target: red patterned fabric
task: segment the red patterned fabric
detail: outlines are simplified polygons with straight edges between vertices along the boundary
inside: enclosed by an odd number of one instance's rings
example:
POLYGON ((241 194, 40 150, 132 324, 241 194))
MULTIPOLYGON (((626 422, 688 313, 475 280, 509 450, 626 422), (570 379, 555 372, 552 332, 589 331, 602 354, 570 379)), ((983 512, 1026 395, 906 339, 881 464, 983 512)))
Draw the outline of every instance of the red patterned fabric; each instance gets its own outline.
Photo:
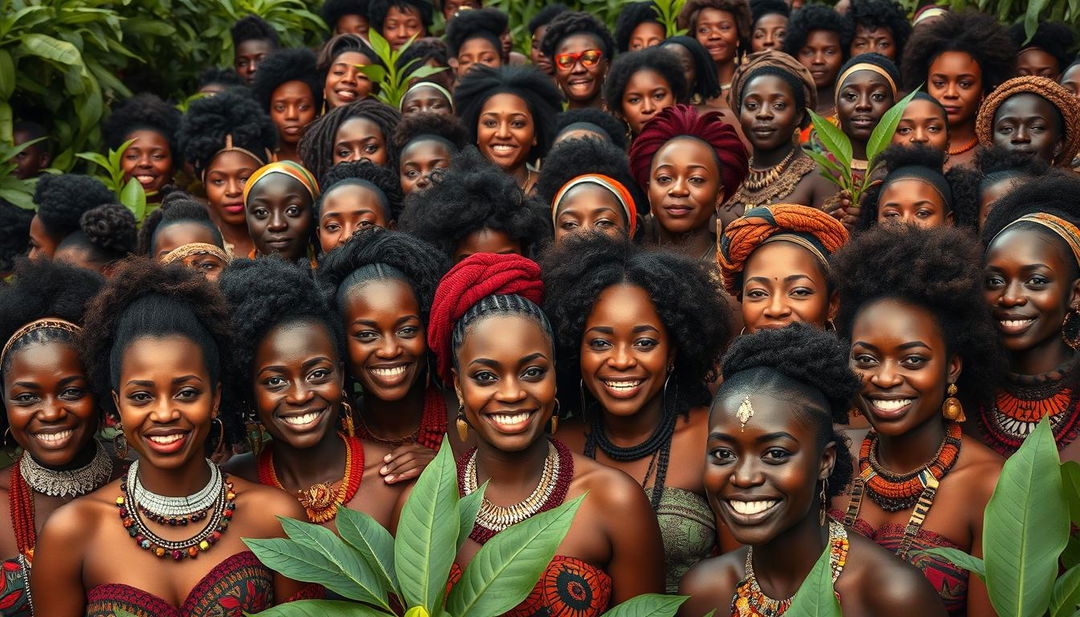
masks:
POLYGON ((18 558, 0 562, 0 571, 3 577, 0 589, 0 615, 7 617, 30 617, 32 613, 26 587, 27 583, 26 572, 18 558))
MULTIPOLYGON (((607 611, 611 600, 612 580, 606 572, 574 557, 556 555, 546 569, 526 599, 516 607, 503 615, 507 617, 597 617, 607 611)), ((451 569, 449 587, 457 583, 464 573, 456 562, 451 569)))

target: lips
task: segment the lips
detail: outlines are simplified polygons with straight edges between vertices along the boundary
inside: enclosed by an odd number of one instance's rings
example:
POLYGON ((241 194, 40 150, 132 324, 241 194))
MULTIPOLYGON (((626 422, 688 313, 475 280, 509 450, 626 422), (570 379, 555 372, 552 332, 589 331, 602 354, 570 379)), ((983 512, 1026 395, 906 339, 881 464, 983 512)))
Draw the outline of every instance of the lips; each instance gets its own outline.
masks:
POLYGON ((163 455, 172 454, 182 450, 189 438, 190 432, 181 430, 168 430, 143 434, 143 440, 149 449, 163 455))
POLYGON ((1036 321, 1036 317, 1012 314, 1006 314, 1002 315, 995 315, 995 323, 998 331, 1007 336, 1017 336, 1026 333, 1036 321))
POLYGON ((136 179, 141 185, 145 187, 153 185, 157 181, 157 176, 152 174, 134 174, 132 177, 136 179))
POLYGON ((307 410, 285 414, 277 414, 276 418, 291 430, 297 432, 307 432, 316 429, 326 412, 326 408, 321 409, 307 410))
POLYGON ((962 110, 962 108, 955 106, 944 106, 947 116, 956 116, 960 114, 962 110))
POLYGON ((899 418, 904 415, 912 406, 914 398, 912 397, 880 398, 864 397, 868 405, 868 409, 875 417, 886 420, 899 418))
POLYGON ((274 238, 266 241, 266 244, 271 247, 277 249, 283 249, 287 248, 291 246, 293 241, 289 238, 274 238))
POLYGON ((399 363, 397 364, 387 364, 369 367, 367 369, 368 374, 372 381, 385 388, 389 388, 397 386, 404 382, 413 363, 399 363))
POLYGON ((288 135, 292 136, 299 135, 302 127, 298 125, 293 126, 287 126, 282 129, 282 132, 288 135))
POLYGON ((53 450, 58 450, 62 449, 68 445, 75 433, 74 429, 68 428, 45 431, 41 431, 30 434, 44 449, 53 450))
POLYGON ((586 92, 590 90, 594 81, 591 77, 585 77, 583 78, 576 78, 568 80, 567 87, 572 90, 578 92, 586 92))
POLYGON ((873 118, 865 117, 852 117, 851 120, 852 125, 861 128, 867 128, 871 127, 875 124, 875 120, 873 118))
POLYGON ((663 205, 662 208, 666 214, 672 218, 684 218, 689 216, 693 213, 694 208, 688 205, 673 204, 663 205))
POLYGON ((230 214, 238 214, 244 212, 244 205, 241 201, 236 203, 227 203, 222 206, 224 211, 230 214))
POLYGON ((769 498, 731 498, 721 502, 731 517, 738 523, 742 525, 754 525, 762 523, 778 510, 777 506, 781 503, 781 499, 769 498))
POLYGON ((352 102, 358 99, 359 95, 358 91, 351 89, 344 89, 340 90, 334 90, 337 97, 341 102, 346 103, 352 102))
POLYGON ((520 148, 517 144, 501 142, 499 143, 489 143, 488 150, 494 158, 503 159, 514 158, 520 148))
POLYGON ((776 129, 772 127, 754 127, 750 130, 753 134, 759 137, 769 137, 776 133, 776 129))
POLYGON ((620 376, 616 377, 599 378, 599 382, 608 395, 617 399, 626 399, 633 398, 641 392, 645 380, 642 378, 620 376))
POLYGON ((499 432, 505 434, 518 434, 523 432, 529 428, 530 421, 537 410, 509 410, 485 414, 484 419, 499 432))

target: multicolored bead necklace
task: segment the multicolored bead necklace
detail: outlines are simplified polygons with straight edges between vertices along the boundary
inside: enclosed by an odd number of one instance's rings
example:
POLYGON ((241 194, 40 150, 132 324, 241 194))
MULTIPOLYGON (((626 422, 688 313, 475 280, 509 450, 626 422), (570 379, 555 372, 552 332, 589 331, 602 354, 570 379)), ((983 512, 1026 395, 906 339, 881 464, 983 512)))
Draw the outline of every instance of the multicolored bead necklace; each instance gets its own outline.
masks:
POLYGON ((1005 457, 1012 456, 1043 417, 1050 417, 1053 434, 1059 450, 1074 441, 1080 432, 1080 408, 1076 403, 1076 397, 1072 389, 1065 387, 1065 376, 1075 365, 1070 361, 1067 366, 1039 377, 1025 377, 1022 382, 1018 375, 1009 386, 996 394, 994 404, 991 408, 981 407, 978 418, 980 426, 986 435, 991 438, 990 447, 1005 457))
MULTIPOLYGON (((359 489, 364 470, 364 450, 360 438, 339 433, 339 437, 346 443, 346 458, 343 478, 338 483, 337 491, 333 487, 334 483, 318 483, 297 492, 297 498, 304 508, 309 522, 321 524, 333 520, 336 516, 339 507, 353 499, 359 489)), ((286 490, 278 478, 273 464, 273 448, 272 444, 261 452, 258 458, 258 477, 261 484, 286 490)))

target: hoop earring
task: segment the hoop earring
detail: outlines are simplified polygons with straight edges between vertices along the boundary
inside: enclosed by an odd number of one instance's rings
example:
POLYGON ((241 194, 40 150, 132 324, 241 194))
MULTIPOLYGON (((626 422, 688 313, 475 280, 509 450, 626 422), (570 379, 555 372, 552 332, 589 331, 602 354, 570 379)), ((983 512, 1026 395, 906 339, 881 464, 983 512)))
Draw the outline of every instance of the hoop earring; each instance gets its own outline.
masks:
POLYGON ((739 336, 745 335, 746 333, 746 327, 744 326, 740 329, 739 336))
POLYGON ((949 384, 946 392, 947 396, 943 403, 942 409, 942 413, 945 419, 952 421, 965 422, 966 419, 961 402, 956 397, 959 388, 954 384, 949 384))
POLYGON ((219 427, 217 440, 212 451, 215 456, 222 450, 225 445, 225 433, 223 421, 218 416, 211 419, 211 425, 216 421, 219 427))
POLYGON ((245 416, 245 440, 249 450, 253 455, 257 456, 261 453, 265 446, 267 432, 265 428, 253 412, 245 416))
POLYGON ((5 446, 8 444, 8 439, 11 434, 11 430, 9 425, 5 430, 3 434, 3 438, 0 442, 0 445, 5 446))
POLYGON ((819 495, 821 502, 819 512, 819 526, 825 526, 827 515, 827 508, 828 498, 827 494, 828 490, 828 480, 827 478, 822 481, 822 487, 819 495))
POLYGON ((352 408, 348 400, 347 394, 343 389, 342 394, 341 406, 343 411, 343 414, 341 420, 342 431, 349 437, 356 437, 356 432, 352 408))
POLYGON ((116 428, 118 429, 119 433, 114 437, 113 442, 114 449, 118 459, 123 460, 127 459, 128 453, 128 446, 122 424, 117 424, 116 428))
POLYGON ((467 440, 468 436, 469 427, 465 417, 463 405, 459 401, 458 411, 455 424, 458 435, 461 441, 463 442, 467 440))
POLYGON ((1066 315, 1062 325, 1062 337, 1064 341, 1069 347, 1075 351, 1080 350, 1080 321, 1075 320, 1080 314, 1080 309, 1072 308, 1066 315))
POLYGON ((550 434, 554 435, 557 431, 559 420, 559 414, 561 406, 557 398, 555 400, 555 408, 552 415, 550 422, 550 434))
POLYGON ((837 330, 834 322, 832 319, 828 319, 824 325, 824 331, 829 332, 836 332, 837 330))

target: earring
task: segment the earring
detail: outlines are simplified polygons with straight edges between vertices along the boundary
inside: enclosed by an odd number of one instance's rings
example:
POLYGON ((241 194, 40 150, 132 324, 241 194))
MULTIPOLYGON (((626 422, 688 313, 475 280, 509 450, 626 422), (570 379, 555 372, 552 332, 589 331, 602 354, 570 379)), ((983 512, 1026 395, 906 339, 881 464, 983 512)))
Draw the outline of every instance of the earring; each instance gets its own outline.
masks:
POLYGON ((859 410, 857 406, 852 406, 848 413, 850 418, 851 417, 859 417, 862 415, 860 410, 859 410))
POLYGON ((11 433, 10 425, 5 430, 3 434, 3 438, 0 442, 0 445, 6 446, 11 433))
POLYGON ((550 422, 550 434, 554 435, 557 431, 559 420, 560 404, 557 398, 555 400, 555 408, 552 415, 550 422))
POLYGON ((1067 345, 1075 351, 1080 349, 1080 320, 1075 319, 1080 315, 1080 309, 1072 308, 1066 315, 1062 325, 1062 336, 1067 345))
POLYGON ((942 410, 943 416, 948 420, 962 422, 966 421, 966 419, 961 402, 956 397, 959 388, 954 384, 949 384, 947 391, 947 397, 943 403, 942 410))
POLYGON ((824 325, 824 331, 829 332, 836 332, 836 327, 834 322, 832 319, 828 319, 824 325))
POLYGON ((117 424, 116 428, 118 429, 119 433, 115 436, 113 441, 114 449, 118 459, 123 460, 127 459, 128 453, 128 444, 121 424, 117 424))
POLYGON ((249 450, 253 455, 258 456, 264 448, 267 434, 266 430, 255 414, 252 413, 245 418, 245 440, 249 450))
POLYGON ((342 430, 347 437, 355 437, 356 433, 352 408, 348 401, 348 396, 343 390, 342 395, 341 405, 343 412, 341 420, 342 430))
POLYGON ((469 427, 465 417, 463 405, 459 402, 458 411, 456 419, 456 429, 459 437, 462 442, 467 441, 469 427))
POLYGON ((819 522, 819 526, 824 526, 827 518, 828 490, 828 481, 826 478, 822 483, 822 487, 819 495, 820 499, 819 522))

